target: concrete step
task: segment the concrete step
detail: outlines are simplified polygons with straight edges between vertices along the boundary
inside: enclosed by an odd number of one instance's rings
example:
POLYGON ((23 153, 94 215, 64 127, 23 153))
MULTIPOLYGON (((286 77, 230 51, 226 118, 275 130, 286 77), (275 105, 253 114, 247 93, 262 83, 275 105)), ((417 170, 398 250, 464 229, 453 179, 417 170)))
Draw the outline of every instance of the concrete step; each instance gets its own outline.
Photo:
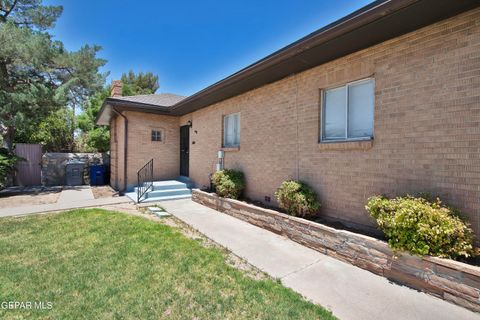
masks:
POLYGON ((157 197, 147 198, 143 200, 142 199, 140 203, 155 202, 165 201, 169 200, 184 199, 191 198, 191 194, 186 194, 182 195, 167 196, 157 197))
MULTIPOLYGON (((157 181, 153 182, 152 188, 145 193, 140 200, 140 203, 147 202, 152 202, 157 201, 178 199, 187 198, 191 198, 191 187, 193 187, 193 183, 174 180, 166 180, 164 181, 157 181)), ((133 191, 126 194, 126 196, 133 200, 135 202, 137 202, 137 192, 138 188, 136 186, 133 191)))
MULTIPOLYGON (((162 190, 181 189, 185 188, 189 188, 191 187, 189 184, 182 182, 174 180, 170 180, 166 181, 157 181, 153 182, 153 190, 150 191, 162 190)), ((138 187, 134 187, 134 192, 137 192, 138 187)))
POLYGON ((191 190, 187 188, 180 188, 178 189, 166 189, 150 191, 146 193, 146 198, 160 197, 164 197, 182 195, 191 195, 191 190))
POLYGON ((153 184, 153 189, 156 190, 160 190, 179 189, 186 188, 190 187, 186 183, 179 181, 174 180, 170 180, 168 181, 155 181, 153 184))

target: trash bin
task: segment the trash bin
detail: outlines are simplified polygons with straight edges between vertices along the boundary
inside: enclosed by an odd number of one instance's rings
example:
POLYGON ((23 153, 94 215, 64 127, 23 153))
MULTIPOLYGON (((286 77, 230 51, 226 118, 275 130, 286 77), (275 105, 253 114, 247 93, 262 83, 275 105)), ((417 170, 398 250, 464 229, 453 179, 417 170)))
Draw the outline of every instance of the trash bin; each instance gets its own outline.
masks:
POLYGON ((83 173, 85 165, 85 163, 81 161, 77 160, 71 160, 67 162, 66 167, 66 185, 73 186, 82 185, 83 183, 83 173))
POLYGON ((105 166, 103 165, 93 165, 91 166, 90 167, 90 185, 96 186, 105 184, 105 166))

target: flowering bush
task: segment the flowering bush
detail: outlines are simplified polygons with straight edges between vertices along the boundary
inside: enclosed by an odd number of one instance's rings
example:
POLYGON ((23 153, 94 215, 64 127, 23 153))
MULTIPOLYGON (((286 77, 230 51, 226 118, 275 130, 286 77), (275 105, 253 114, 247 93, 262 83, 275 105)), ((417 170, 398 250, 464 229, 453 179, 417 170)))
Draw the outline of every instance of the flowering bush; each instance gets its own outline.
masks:
POLYGON ((379 227, 385 234, 391 247, 397 250, 405 250, 415 254, 454 258, 460 256, 468 257, 474 254, 473 243, 473 232, 468 226, 457 214, 453 209, 442 204, 440 199, 428 200, 421 197, 405 196, 391 199, 381 196, 370 197, 365 209, 376 219, 379 227))

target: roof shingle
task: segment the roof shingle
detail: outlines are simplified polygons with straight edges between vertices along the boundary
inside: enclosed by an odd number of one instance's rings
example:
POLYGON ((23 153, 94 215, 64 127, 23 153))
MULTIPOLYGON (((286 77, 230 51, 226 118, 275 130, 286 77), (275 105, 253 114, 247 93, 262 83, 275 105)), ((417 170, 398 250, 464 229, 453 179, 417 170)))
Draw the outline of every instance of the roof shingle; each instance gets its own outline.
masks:
POLYGON ((153 105, 166 107, 170 107, 187 97, 169 93, 163 93, 161 94, 138 95, 134 96, 121 96, 109 98, 111 99, 120 100, 139 103, 153 105))

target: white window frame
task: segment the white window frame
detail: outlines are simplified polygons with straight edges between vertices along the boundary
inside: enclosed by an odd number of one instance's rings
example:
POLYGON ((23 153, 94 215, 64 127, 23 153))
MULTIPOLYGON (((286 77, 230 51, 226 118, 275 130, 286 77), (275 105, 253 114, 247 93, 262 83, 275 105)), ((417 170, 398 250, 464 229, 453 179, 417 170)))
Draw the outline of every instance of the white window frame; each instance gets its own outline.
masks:
POLYGON ((320 128, 321 126, 320 135, 320 142, 323 143, 341 142, 356 141, 373 140, 374 134, 374 114, 372 120, 372 135, 370 136, 348 138, 349 118, 349 86, 356 85, 365 82, 372 82, 374 90, 373 95, 374 104, 373 108, 375 114, 375 80, 372 76, 368 78, 366 78, 350 82, 339 86, 328 88, 322 90, 321 99, 321 113, 320 128), (327 91, 341 88, 346 87, 345 93, 346 104, 345 121, 345 137, 339 138, 325 138, 325 111, 326 95, 327 91))
POLYGON ((224 148, 235 148, 240 146, 241 117, 240 111, 236 113, 234 113, 228 114, 223 116, 223 131, 222 144, 224 148), (226 122, 227 124, 227 118, 237 115, 238 115, 238 124, 237 128, 238 142, 237 144, 228 144, 226 143, 227 133, 226 122))

